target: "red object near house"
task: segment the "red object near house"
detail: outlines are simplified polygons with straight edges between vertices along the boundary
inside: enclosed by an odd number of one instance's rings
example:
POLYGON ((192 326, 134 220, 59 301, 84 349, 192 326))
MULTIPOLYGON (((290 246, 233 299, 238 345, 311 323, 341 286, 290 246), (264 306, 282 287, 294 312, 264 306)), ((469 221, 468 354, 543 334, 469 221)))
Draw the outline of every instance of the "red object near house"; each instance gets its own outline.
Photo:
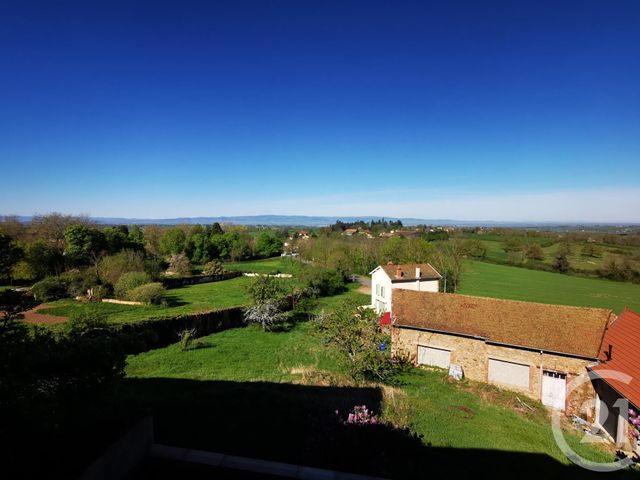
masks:
POLYGON ((392 321, 391 320, 391 316, 390 312, 385 312, 380 318, 380 325, 381 327, 391 325, 392 321))

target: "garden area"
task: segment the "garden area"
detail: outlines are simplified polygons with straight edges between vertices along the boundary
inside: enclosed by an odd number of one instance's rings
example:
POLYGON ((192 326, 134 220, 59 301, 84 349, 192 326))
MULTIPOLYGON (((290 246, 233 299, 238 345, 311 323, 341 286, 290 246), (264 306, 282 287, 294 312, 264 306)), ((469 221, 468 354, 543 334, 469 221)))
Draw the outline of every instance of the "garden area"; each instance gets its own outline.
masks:
MULTIPOLYGON (((325 343, 310 319, 318 312, 339 308, 347 297, 363 304, 368 298, 351 290, 345 294, 316 300, 309 315, 294 318, 282 329, 266 332, 257 325, 229 330, 200 338, 196 347, 184 350, 178 344, 128 357, 122 390, 128 400, 151 408, 155 418, 157 441, 164 444, 395 478, 420 476, 427 468, 434 473, 479 474, 478 470, 491 465, 492 473, 499 477, 511 475, 514 469, 553 477, 586 473, 573 467, 553 441, 548 412, 538 403, 527 399, 528 409, 516 400, 516 394, 468 381, 450 384, 444 371, 408 368, 391 383, 354 380, 345 369, 339 354, 325 343), (357 405, 365 405, 376 418, 375 424, 354 425, 345 420, 357 405)), ((599 447, 581 444, 576 433, 567 433, 568 441, 575 450, 590 459, 613 460, 613 452, 599 447)))

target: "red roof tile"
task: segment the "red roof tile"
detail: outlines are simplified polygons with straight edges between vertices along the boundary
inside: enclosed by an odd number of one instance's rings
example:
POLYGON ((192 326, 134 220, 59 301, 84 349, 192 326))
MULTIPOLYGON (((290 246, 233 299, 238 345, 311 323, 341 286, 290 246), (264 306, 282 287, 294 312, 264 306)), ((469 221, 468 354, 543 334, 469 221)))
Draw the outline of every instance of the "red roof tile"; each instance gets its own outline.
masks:
POLYGON ((416 267, 420 268, 421 272, 420 278, 425 280, 442 278, 440 274, 435 269, 431 264, 427 263, 399 264, 389 263, 381 266, 381 267, 387 274, 393 282, 398 281, 411 281, 416 280, 416 267), (397 275, 398 268, 400 269, 401 275, 398 279, 397 275))
POLYGON ((640 314, 626 308, 617 319, 610 326, 605 334, 600 354, 600 360, 604 362, 591 369, 596 373, 606 370, 613 370, 630 376, 631 380, 628 384, 623 381, 609 378, 602 379, 637 407, 640 408, 640 314), (611 360, 606 359, 611 345, 611 360))
POLYGON ((554 305, 452 294, 421 292, 397 289, 393 293, 392 315, 396 318, 395 325, 399 327, 405 326, 479 337, 492 342, 589 358, 597 359, 606 327, 612 314, 611 310, 602 309, 554 305))

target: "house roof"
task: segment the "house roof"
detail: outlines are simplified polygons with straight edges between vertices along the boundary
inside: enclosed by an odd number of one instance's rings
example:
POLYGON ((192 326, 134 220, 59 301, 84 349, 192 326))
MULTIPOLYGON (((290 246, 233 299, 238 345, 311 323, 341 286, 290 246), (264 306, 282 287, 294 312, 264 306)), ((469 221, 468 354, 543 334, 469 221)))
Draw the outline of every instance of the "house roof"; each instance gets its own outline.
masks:
POLYGON ((419 267, 421 271, 420 279, 425 280, 433 280, 442 278, 440 274, 436 271, 434 267, 428 263, 396 264, 389 263, 380 267, 387 273, 387 275, 391 278, 392 282, 401 281, 414 281, 418 279, 415 275, 416 271, 416 267, 419 267), (397 277, 397 272, 399 268, 402 274, 400 278, 397 277))
POLYGON ((433 293, 404 290, 394 290, 393 299, 393 314, 396 318, 395 325, 399 327, 412 327, 483 338, 490 342, 596 359, 600 351, 600 346, 609 320, 612 315, 612 310, 553 305, 452 294, 433 293))
POLYGON ((640 351, 637 347, 640 343, 640 314, 626 308, 617 319, 612 322, 605 334, 599 358, 603 362, 591 369, 596 373, 601 373, 605 377, 603 370, 611 370, 628 375, 632 378, 629 383, 611 378, 602 379, 637 407, 640 407, 640 351), (607 357, 611 344, 611 360, 607 357))

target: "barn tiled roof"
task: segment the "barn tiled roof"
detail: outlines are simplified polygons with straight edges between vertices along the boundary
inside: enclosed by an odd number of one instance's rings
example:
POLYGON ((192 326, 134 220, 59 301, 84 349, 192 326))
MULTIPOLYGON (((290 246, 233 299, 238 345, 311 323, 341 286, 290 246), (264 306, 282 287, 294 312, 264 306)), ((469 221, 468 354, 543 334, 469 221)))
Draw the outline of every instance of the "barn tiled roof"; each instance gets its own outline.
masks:
POLYGON ((421 279, 438 279, 442 278, 432 265, 428 263, 397 264, 396 264, 389 263, 381 266, 393 282, 394 281, 408 281, 417 279, 415 275, 416 267, 421 268, 421 279), (396 275, 399 267, 402 275, 399 279, 396 275))
POLYGON ((393 290, 393 312, 396 326, 414 327, 480 337, 492 342, 512 345, 588 358, 597 358, 607 324, 612 314, 611 310, 592 308, 553 305, 452 294, 433 293, 404 290, 393 290))
POLYGON ((621 314, 610 326, 605 334, 600 354, 600 360, 604 362, 592 368, 595 373, 602 373, 604 381, 626 398, 637 407, 640 408, 640 348, 640 314, 626 308, 621 314), (620 379, 607 378, 602 371, 611 370, 625 374, 631 377, 630 382, 626 383, 620 379), (611 359, 606 356, 610 351, 611 359))

